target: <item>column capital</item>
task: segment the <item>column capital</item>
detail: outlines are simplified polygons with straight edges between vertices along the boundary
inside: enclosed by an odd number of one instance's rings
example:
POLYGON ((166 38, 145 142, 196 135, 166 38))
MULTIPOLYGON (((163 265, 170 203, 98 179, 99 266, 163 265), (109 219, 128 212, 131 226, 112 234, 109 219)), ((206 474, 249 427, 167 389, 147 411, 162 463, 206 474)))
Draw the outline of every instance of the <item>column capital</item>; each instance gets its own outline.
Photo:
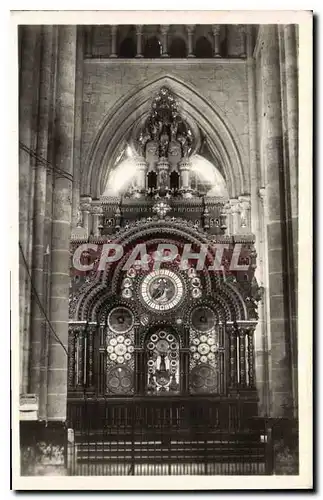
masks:
POLYGON ((212 25, 212 32, 214 36, 219 36, 221 31, 221 25, 212 25))
POLYGON ((256 321, 248 320, 239 320, 241 321, 237 321, 237 326, 239 331, 239 335, 247 335, 245 334, 251 335, 254 333, 257 323, 256 321))
POLYGON ((260 188, 259 188, 258 192, 259 198, 260 198, 262 202, 264 202, 266 198, 266 187, 262 187, 260 188))
POLYGON ((232 335, 237 334, 237 328, 235 323, 231 322, 227 322, 225 325, 226 331, 232 335))
POLYGON ((97 214, 99 215, 103 213, 103 210, 101 206, 99 205, 91 205, 91 209, 90 210, 92 214, 97 214))
POLYGON ((190 33, 190 35, 194 33, 196 25, 186 25, 186 28, 189 35, 190 33))
POLYGON ((142 35, 143 31, 143 25, 137 25, 135 26, 136 34, 138 35, 142 35))
POLYGON ((111 25, 111 33, 112 35, 116 35, 118 27, 118 25, 111 25))
POLYGON ((183 171, 190 170, 191 166, 190 160, 185 158, 182 158, 179 163, 179 167, 180 171, 183 171))
POLYGON ((238 213, 239 211, 239 203, 240 203, 238 199, 236 198, 234 198, 229 200, 229 208, 231 213, 238 213))
POLYGON ((169 25, 160 25, 160 30, 163 35, 167 34, 169 30, 169 25))
POLYGON ((91 211, 92 204, 91 206, 92 198, 87 196, 85 197, 81 197, 80 202, 80 207, 82 211, 91 211))

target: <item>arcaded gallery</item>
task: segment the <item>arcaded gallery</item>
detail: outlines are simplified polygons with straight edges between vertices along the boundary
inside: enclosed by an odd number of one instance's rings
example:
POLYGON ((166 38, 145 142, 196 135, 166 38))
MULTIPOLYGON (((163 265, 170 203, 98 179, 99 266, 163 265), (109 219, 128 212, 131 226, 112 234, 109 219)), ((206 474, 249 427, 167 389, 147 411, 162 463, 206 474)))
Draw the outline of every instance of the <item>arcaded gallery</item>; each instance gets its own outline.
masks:
POLYGON ((259 475, 298 474, 297 303, 298 199, 298 30, 296 25, 101 25, 19 26, 19 203, 20 437, 22 475, 114 476, 143 475, 259 475))

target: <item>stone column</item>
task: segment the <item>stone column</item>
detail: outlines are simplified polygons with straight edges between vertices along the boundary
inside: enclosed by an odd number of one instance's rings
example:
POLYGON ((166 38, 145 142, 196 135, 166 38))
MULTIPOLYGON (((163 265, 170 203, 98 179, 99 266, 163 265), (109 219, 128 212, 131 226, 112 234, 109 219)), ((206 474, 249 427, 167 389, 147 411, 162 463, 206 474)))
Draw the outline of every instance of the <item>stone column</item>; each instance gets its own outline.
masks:
MULTIPOLYGON (((255 359, 256 382, 260 400, 259 402, 261 414, 270 415, 271 399, 271 369, 272 365, 271 360, 270 314, 269 301, 269 287, 268 254, 267 228, 268 218, 268 204, 266 190, 263 186, 258 192, 259 202, 259 224, 261 222, 259 229, 259 242, 258 246, 259 250, 257 259, 258 263, 255 273, 258 284, 264 287, 262 297, 258 305, 258 313, 259 317, 254 337, 255 359)), ((256 247, 257 245, 257 237, 256 239, 256 247)))
POLYGON ((213 57, 218 58, 222 57, 221 56, 221 41, 220 37, 221 33, 221 25, 212 25, 212 31, 214 39, 214 50, 213 57))
POLYGON ((53 198, 52 244, 51 255, 51 302, 50 317, 52 326, 60 340, 59 343, 52 335, 49 342, 48 391, 47 399, 48 415, 48 420, 66 420, 67 368, 68 325, 69 291, 69 268, 70 254, 69 250, 70 238, 72 181, 69 177, 73 171, 74 112, 75 100, 76 50, 76 26, 58 26, 58 52, 56 90, 56 121, 55 125, 56 145, 55 164, 66 173, 66 177, 55 175, 53 198))
POLYGON ((284 201, 282 123, 279 52, 277 26, 267 25, 263 27, 263 42, 261 55, 262 59, 261 63, 263 90, 263 108, 261 113, 264 124, 263 152, 266 176, 266 187, 268 214, 267 228, 268 248, 269 301, 270 315, 271 346, 272 364, 271 371, 272 393, 272 417, 291 416, 292 403, 290 353, 290 341, 286 319, 288 315, 284 305, 285 299, 286 283, 285 255, 286 251, 285 242, 285 221, 281 219, 284 212, 284 201))
POLYGON ((243 25, 237 25, 237 35, 239 39, 239 46, 240 50, 239 51, 239 55, 241 58, 245 58, 246 56, 246 27, 243 25))
MULTIPOLYGON (((255 277, 259 286, 265 287, 265 263, 263 257, 266 252, 265 245, 265 240, 263 232, 264 224, 264 216, 263 205, 260 200, 259 192, 259 188, 261 180, 260 163, 258 156, 257 131, 258 124, 257 113, 257 104, 256 67, 255 60, 253 56, 254 48, 253 25, 247 27, 247 66, 248 88, 248 104, 249 144, 250 184, 250 203, 251 231, 255 236, 255 242, 257 249, 257 266, 255 270, 255 277)), ((268 340, 265 300, 263 296, 258 304, 258 313, 259 319, 255 329, 254 339, 255 355, 256 380, 259 397, 259 413, 262 415, 268 415, 269 407, 269 403, 268 340)))
POLYGON ((118 26, 116 25, 112 25, 111 28, 111 49, 110 58, 116 58, 118 57, 117 52, 117 34, 118 26))
POLYGON ((22 26, 21 31, 21 57, 19 95, 19 225, 19 241, 24 258, 19 254, 19 296, 20 340, 20 390, 24 393, 28 391, 29 367, 30 326, 29 322, 30 300, 30 279, 24 263, 25 258, 29 271, 31 268, 31 261, 33 236, 32 223, 35 167, 35 162, 31 154, 36 148, 36 138, 35 131, 37 127, 35 123, 38 85, 38 75, 39 62, 36 57, 40 47, 40 26, 22 26))
POLYGON ((92 215, 93 220, 92 225, 93 236, 98 237, 100 236, 100 217, 102 213, 102 207, 99 205, 92 205, 91 209, 92 215))
POLYGON ((297 301, 298 279, 298 103, 299 99, 298 84, 298 72, 297 39, 295 31, 298 27, 291 25, 282 25, 285 53, 285 81, 286 109, 287 140, 288 144, 288 168, 286 174, 288 181, 288 188, 289 193, 287 198, 289 198, 287 229, 288 235, 288 267, 291 325, 292 362, 293 378, 293 393, 296 406, 298 405, 297 360, 297 301))
POLYGON ((250 207, 250 196, 246 195, 242 196, 239 196, 238 201, 239 199, 240 220, 240 228, 245 232, 251 233, 250 207))
POLYGON ((231 208, 230 212, 231 216, 231 227, 232 235, 237 234, 239 233, 240 229, 240 217, 239 204, 239 200, 237 199, 230 199, 229 201, 231 208))
MULTIPOLYGON (((49 123, 48 138, 48 147, 47 156, 51 165, 47 169, 46 184, 46 201, 44 225, 44 290, 44 307, 49 319, 51 315, 50 307, 51 308, 50 298, 51 294, 51 271, 52 227, 53 205, 54 170, 50 167, 55 164, 55 158, 56 144, 54 139, 55 135, 55 95, 52 90, 48 122, 49 123)), ((44 333, 42 341, 42 346, 40 374, 39 416, 40 420, 47 421, 47 404, 48 382, 49 339, 52 334, 48 323, 45 323, 44 333)), ((53 34, 51 74, 51 88, 54 89, 56 83, 57 67, 58 37, 58 26, 53 26, 53 34)))
POLYGON ((76 77, 75 100, 74 148, 73 184, 72 211, 72 227, 77 227, 80 199, 80 188, 81 158, 81 152, 82 120, 83 98, 83 59, 84 45, 82 28, 78 26, 77 33, 77 44, 76 77))
MULTIPOLYGON (((52 60, 53 38, 53 26, 43 26, 41 40, 41 55, 38 120, 37 153, 35 183, 34 216, 33 263, 32 275, 33 279, 33 283, 41 302, 45 307, 44 279, 46 251, 45 242, 45 222, 46 200, 47 172, 48 166, 46 165, 48 149, 49 115, 50 111, 52 87, 52 60), (45 161, 40 161, 42 157, 45 161)), ((43 345, 45 338, 45 317, 34 298, 31 305, 31 334, 30 373, 29 392, 33 393, 39 396, 40 389, 41 367, 41 360, 43 349, 43 345)))
POLYGON ((169 57, 168 52, 168 37, 169 25, 163 25, 159 28, 161 29, 162 39, 162 56, 160 57, 169 57))
POLYGON ((137 46, 136 54, 136 58, 141 58, 143 57, 142 50, 142 25, 136 25, 136 48, 137 46))
POLYGON ((87 58, 92 57, 92 52, 93 48, 92 45, 93 31, 93 27, 91 26, 85 26, 83 29, 84 36, 85 40, 84 47, 84 57, 87 58))
POLYGON ((186 28, 187 28, 188 36, 188 58, 195 57, 195 56, 193 53, 193 37, 195 29, 195 25, 187 25, 186 28))
POLYGON ((90 218, 91 204, 92 200, 91 197, 87 196, 82 196, 81 199, 80 203, 80 207, 82 212, 82 226, 86 231, 87 236, 89 236, 91 228, 90 225, 90 218))

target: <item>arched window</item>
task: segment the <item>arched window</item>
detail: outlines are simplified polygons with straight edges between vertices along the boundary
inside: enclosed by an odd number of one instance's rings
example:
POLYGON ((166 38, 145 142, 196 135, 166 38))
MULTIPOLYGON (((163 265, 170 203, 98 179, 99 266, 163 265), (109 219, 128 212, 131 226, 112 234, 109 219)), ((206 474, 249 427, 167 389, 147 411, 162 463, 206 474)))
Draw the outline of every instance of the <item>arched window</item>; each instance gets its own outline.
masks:
POLYGON ((175 393, 179 392, 180 385, 179 382, 179 342, 175 335, 167 329, 163 329, 149 335, 146 341, 146 393, 150 395, 175 393))
POLYGON ((129 37, 128 37, 124 39, 120 45, 119 53, 119 57, 122 58, 134 58, 136 55, 136 44, 133 38, 129 37))
POLYGON ((148 183, 147 181, 148 187, 148 189, 156 189, 157 187, 157 176, 156 172, 149 172, 147 178, 148 176, 148 183))
POLYGON ((178 191, 179 187, 179 175, 177 172, 173 171, 170 175, 170 187, 171 191, 173 188, 174 192, 178 191))
POLYGON ((212 58, 213 55, 212 46, 210 42, 206 37, 202 36, 201 38, 200 36, 196 42, 195 50, 195 54, 197 58, 212 58))
POLYGON ((161 44, 157 37, 151 37, 146 41, 144 49, 144 57, 149 58, 158 58, 161 56, 162 48, 161 44))
POLYGON ((170 45, 169 49, 169 53, 170 57, 177 58, 185 58, 187 55, 187 50, 185 42, 182 38, 178 37, 174 37, 170 45))

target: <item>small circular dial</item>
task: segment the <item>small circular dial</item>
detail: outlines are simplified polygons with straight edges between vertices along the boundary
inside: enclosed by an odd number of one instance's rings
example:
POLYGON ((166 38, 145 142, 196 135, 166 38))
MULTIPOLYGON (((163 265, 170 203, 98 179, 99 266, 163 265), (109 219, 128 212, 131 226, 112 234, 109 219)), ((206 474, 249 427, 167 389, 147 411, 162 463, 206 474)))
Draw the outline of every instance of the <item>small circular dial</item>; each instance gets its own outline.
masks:
POLYGON ((153 271, 144 278, 141 285, 141 296, 145 304, 151 309, 157 311, 167 311, 177 306, 183 298, 184 292, 184 286, 182 281, 176 273, 167 269, 162 269, 157 271, 153 271))
POLYGON ((212 309, 206 306, 201 306, 196 308, 195 308, 192 314, 191 319, 193 327, 198 331, 204 333, 210 331, 214 327, 215 323, 215 315, 212 309))
POLYGON ((115 333, 125 333, 129 331, 133 327, 134 319, 131 311, 127 307, 118 306, 111 311, 108 316, 108 325, 111 331, 115 333))

